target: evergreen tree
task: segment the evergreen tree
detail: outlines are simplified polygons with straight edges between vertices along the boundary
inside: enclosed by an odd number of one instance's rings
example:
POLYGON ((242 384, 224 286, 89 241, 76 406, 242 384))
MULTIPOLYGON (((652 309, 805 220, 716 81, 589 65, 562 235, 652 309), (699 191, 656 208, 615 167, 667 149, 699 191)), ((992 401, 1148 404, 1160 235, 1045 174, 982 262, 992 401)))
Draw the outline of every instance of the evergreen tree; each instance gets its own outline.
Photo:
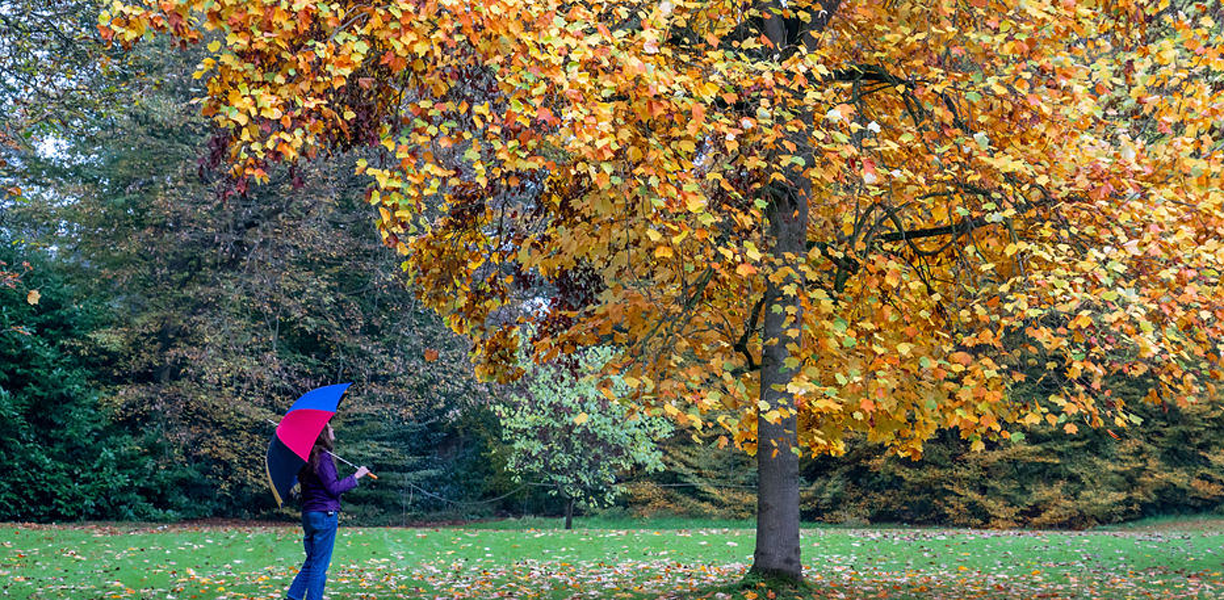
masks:
POLYGON ((44 252, 5 240, 0 247, 0 261, 33 264, 26 282, 41 290, 37 303, 31 303, 25 290, 0 286, 0 415, 5 431, 0 437, 0 464, 5 464, 5 476, 0 479, 0 510, 9 520, 32 521, 91 519, 154 519, 168 517, 177 506, 165 493, 181 484, 186 474, 179 470, 155 470, 146 447, 157 440, 130 434, 113 425, 92 381, 108 354, 97 336, 108 314, 103 305, 83 297, 71 281, 44 252))

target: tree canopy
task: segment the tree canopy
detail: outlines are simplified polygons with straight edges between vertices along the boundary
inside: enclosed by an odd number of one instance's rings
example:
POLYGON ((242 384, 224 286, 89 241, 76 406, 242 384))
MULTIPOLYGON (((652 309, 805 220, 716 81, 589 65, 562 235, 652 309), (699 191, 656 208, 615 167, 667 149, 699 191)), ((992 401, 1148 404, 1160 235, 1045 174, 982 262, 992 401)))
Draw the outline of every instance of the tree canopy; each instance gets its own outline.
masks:
POLYGON ((517 338, 529 323, 540 359, 602 343, 625 349, 619 367, 642 401, 695 428, 716 422, 734 443, 758 455, 761 487, 756 565, 763 571, 799 575, 795 452, 841 453, 845 433, 856 430, 910 457, 940 428, 955 428, 975 446, 1010 434, 1012 423, 1125 427, 1130 413, 1108 387, 1112 375, 1146 378, 1150 401, 1187 403, 1210 395, 1220 370, 1224 294, 1220 294, 1224 219, 1220 133, 1224 96, 1221 29, 1209 3, 1131 0, 715 1, 556 2, 423 0, 383 5, 341 1, 164 0, 117 7, 102 17, 102 35, 129 44, 155 30, 210 49, 197 74, 208 81, 203 112, 229 131, 227 149, 237 177, 266 180, 273 164, 359 147, 385 243, 399 250, 425 301, 474 342, 479 373, 505 380, 516 376, 517 338), (1036 364, 1043 394, 1020 401, 1010 393, 1036 364), (544 297, 541 311, 511 310, 544 297))

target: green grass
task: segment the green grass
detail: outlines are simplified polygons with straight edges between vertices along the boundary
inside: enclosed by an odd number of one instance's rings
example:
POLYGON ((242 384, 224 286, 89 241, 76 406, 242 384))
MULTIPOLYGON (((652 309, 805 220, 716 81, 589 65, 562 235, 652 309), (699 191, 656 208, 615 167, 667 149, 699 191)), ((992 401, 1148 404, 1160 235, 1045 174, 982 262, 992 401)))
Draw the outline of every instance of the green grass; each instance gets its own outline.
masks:
MULTIPOLYGON (((665 530, 696 529, 755 529, 755 520, 703 520, 681 517, 664 517, 638 518, 626 516, 574 517, 574 528, 579 529, 629 530, 638 529, 665 530)), ((468 529, 491 530, 523 530, 532 529, 543 530, 564 529, 564 517, 525 517, 474 522, 463 525, 468 529)), ((813 523, 812 527, 824 527, 813 523)))
MULTIPOLYGON (((1224 598, 1224 527, 1208 533, 1195 530, 1055 532, 993 532, 935 529, 806 529, 802 537, 807 587, 773 591, 765 582, 743 582, 754 546, 753 530, 684 521, 689 527, 666 527, 669 521, 641 523, 633 529, 599 527, 582 519, 590 527, 566 532, 547 522, 549 528, 496 529, 492 523, 476 528, 403 529, 342 527, 333 559, 328 597, 335 600, 386 598, 708 598, 712 600, 756 600, 800 598, 1110 598, 1224 598)), ((299 533, 294 527, 106 526, 33 527, 0 524, 0 597, 39 599, 139 598, 164 600, 280 598, 302 558, 299 533)), ((522 520, 498 527, 530 525, 522 520)))

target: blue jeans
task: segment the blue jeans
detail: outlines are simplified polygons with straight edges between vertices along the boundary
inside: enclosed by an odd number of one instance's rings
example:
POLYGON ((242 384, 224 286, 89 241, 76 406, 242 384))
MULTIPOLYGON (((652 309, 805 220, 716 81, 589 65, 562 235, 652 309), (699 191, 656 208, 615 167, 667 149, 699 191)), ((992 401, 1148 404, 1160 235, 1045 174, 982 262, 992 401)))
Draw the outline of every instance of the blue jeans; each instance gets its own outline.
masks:
POLYGON ((327 571, 330 563, 338 526, 338 511, 320 512, 303 512, 302 519, 306 557, 301 569, 294 579, 287 593, 290 600, 322 600, 327 571))

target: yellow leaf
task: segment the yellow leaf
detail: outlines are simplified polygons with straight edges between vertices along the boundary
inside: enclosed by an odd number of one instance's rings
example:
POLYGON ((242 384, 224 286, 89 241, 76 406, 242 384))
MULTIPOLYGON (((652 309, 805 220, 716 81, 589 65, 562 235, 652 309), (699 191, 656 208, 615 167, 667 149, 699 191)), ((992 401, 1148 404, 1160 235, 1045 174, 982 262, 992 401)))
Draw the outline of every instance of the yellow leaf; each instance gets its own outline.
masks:
POLYGON ((30 290, 27 295, 26 300, 28 304, 33 305, 37 305, 41 297, 40 291, 36 290, 30 290))
POLYGON ((581 425, 588 421, 589 417, 587 413, 583 412, 576 416, 573 420, 576 425, 581 425))

